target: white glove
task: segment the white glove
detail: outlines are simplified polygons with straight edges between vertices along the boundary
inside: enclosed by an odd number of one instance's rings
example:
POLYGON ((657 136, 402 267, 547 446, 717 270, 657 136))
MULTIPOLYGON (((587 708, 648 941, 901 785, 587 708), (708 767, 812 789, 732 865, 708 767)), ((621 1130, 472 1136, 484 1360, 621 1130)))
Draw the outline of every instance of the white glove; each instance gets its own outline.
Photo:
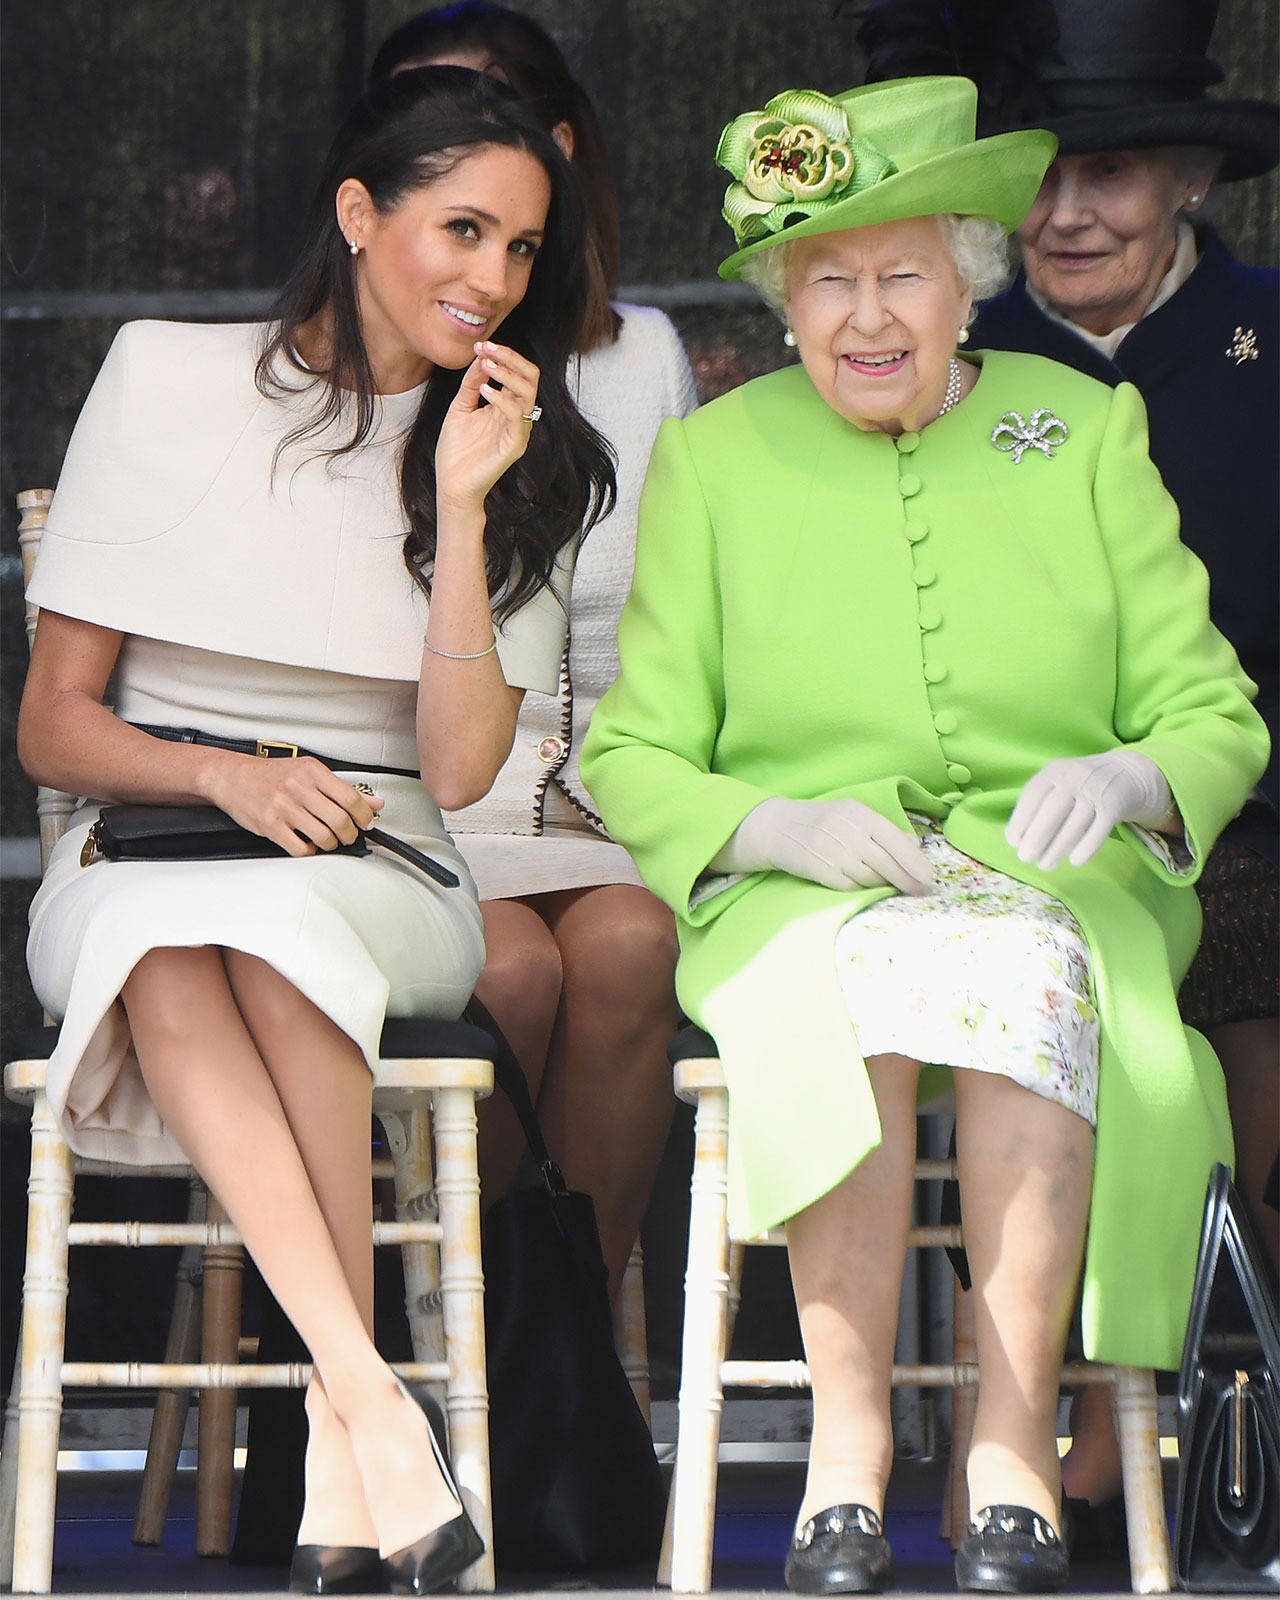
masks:
POLYGON ((763 802, 750 812, 709 865, 717 872, 751 872, 772 868, 837 889, 891 885, 910 895, 928 894, 933 885, 933 872, 918 838, 856 800, 802 801, 777 796, 763 802))
POLYGON ((1116 825, 1125 821, 1153 827, 1171 822, 1175 816, 1172 793, 1162 772, 1148 756, 1136 751, 1120 749, 1086 757, 1050 761, 1024 787, 1004 833, 1008 843, 1017 849, 1019 859, 1047 871, 1057 867, 1065 858, 1078 867, 1091 860, 1116 825))

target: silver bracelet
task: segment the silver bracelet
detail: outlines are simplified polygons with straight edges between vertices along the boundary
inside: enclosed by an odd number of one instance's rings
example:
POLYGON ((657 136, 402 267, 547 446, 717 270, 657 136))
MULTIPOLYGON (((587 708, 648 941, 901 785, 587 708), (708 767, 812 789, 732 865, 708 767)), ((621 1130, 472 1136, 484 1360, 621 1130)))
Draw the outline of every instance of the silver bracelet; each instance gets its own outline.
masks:
POLYGON ((423 644, 428 651, 438 656, 446 659, 463 661, 480 659, 494 652, 497 647, 496 634, 490 645, 483 650, 471 653, 458 653, 446 651, 435 646, 424 637, 423 644))

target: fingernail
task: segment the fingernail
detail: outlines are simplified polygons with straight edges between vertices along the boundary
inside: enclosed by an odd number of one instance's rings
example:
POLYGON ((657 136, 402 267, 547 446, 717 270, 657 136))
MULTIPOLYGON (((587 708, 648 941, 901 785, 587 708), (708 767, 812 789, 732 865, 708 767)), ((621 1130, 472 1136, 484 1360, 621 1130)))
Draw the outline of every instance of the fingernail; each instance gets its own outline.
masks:
POLYGON ((489 341, 484 342, 484 348, 492 352, 496 352, 499 348, 495 342, 489 341))

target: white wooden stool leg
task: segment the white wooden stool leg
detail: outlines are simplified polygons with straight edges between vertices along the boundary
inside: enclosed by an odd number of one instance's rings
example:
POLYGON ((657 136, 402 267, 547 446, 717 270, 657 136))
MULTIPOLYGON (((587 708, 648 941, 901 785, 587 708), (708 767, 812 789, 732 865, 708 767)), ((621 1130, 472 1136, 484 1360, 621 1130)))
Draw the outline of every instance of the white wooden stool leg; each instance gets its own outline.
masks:
POLYGON ((444 1334, 450 1373, 447 1398, 453 1469, 467 1509, 485 1544, 485 1554, 460 1576, 457 1587, 464 1592, 492 1592, 495 1580, 490 1481, 488 1416, 475 1099, 471 1089, 445 1088, 433 1092, 433 1115, 436 1149, 436 1190, 443 1235, 440 1253, 440 1276, 444 1334))
MULTIPOLYGON (((200 1556, 227 1556, 230 1550, 237 1390, 230 1388, 206 1388, 200 1392, 195 1549, 200 1556)), ((202 1282, 202 1340, 204 1361, 211 1364, 234 1364, 238 1357, 244 1249, 238 1245, 217 1245, 204 1248, 202 1282)), ((229 1220, 219 1201, 210 1193, 206 1213, 209 1223, 221 1223, 229 1220)))
POLYGON ((73 1191, 71 1153, 60 1137, 43 1090, 36 1094, 32 1110, 32 1149, 28 1196, 27 1254, 23 1285, 23 1313, 13 1579, 13 1593, 47 1594, 51 1589, 56 1491, 57 1458, 62 1404, 61 1366, 63 1360, 68 1279, 68 1237, 73 1191))
MULTIPOLYGON (((191 1396, 190 1389, 161 1389, 154 1406, 132 1543, 142 1546, 156 1546, 161 1544, 191 1396)), ((164 1358, 165 1363, 185 1364, 199 1362, 201 1335, 201 1247, 190 1245, 183 1247, 176 1276, 175 1294, 164 1358)), ((188 1223, 203 1223, 206 1212, 206 1191, 198 1181, 191 1182, 187 1218, 188 1223)))
POLYGON ((1114 1409, 1120 1454, 1128 1538, 1132 1591, 1136 1594, 1168 1593, 1172 1587, 1172 1564, 1165 1511, 1158 1434, 1157 1400, 1153 1372, 1145 1369, 1118 1366, 1115 1370, 1114 1409))
MULTIPOLYGON (((397 1221, 405 1222, 434 1222, 438 1220, 429 1121, 422 1113, 379 1113, 393 1162, 397 1221)), ((406 1311, 416 1363, 442 1363, 447 1359, 440 1313, 440 1261, 438 1247, 430 1243, 401 1245, 406 1311)), ((443 1410, 447 1401, 445 1384, 426 1385, 443 1410)))
POLYGON ((723 1401, 720 1369, 724 1358, 729 1286, 727 1205, 728 1097, 725 1088, 704 1088, 699 1092, 695 1124, 695 1143, 678 1416, 677 1471, 675 1479, 670 1582, 675 1593, 705 1593, 710 1588, 718 1448, 723 1401))
POLYGON ((0 1445, 0 1587, 11 1585, 14 1553, 14 1519, 17 1482, 17 1454, 19 1431, 18 1406, 21 1389, 21 1364, 22 1326, 20 1318, 18 1342, 4 1417, 3 1441, 0 1445))
POLYGON ((638 1241, 631 1252, 613 1313, 614 1340, 620 1361, 647 1424, 652 1428, 650 1401, 650 1375, 648 1362, 642 1249, 638 1241))
MULTIPOLYGON (((967 1463, 977 1402, 976 1387, 953 1385, 951 1448, 943 1532, 953 1550, 957 1550, 967 1531, 969 1508, 967 1481, 967 1463)), ((954 1290, 954 1320, 953 1363, 956 1367, 976 1364, 977 1356, 973 1295, 971 1291, 963 1291, 957 1278, 954 1290)))

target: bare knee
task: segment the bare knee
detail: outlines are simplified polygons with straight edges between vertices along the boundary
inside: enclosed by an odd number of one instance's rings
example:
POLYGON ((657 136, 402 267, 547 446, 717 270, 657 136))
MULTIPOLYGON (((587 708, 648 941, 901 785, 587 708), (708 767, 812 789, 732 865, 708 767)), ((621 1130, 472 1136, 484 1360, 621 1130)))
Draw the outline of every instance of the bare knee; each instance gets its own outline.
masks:
POLYGON ((131 1022, 135 1024, 142 1018, 153 1029, 162 1029, 177 1037, 184 1036, 193 1025, 193 1002, 228 986, 219 948, 212 946, 194 947, 162 947, 147 951, 134 966, 121 988, 121 998, 131 1022))
POLYGON ((674 1011, 674 972, 679 951, 674 918, 668 908, 648 891, 633 885, 610 885, 588 892, 556 922, 556 933, 564 958, 566 981, 581 995, 646 1013, 659 1009, 674 1011))
POLYGON ((538 913, 519 901, 497 901, 483 903, 486 953, 485 969, 475 992, 503 1026, 544 1027, 549 1031, 560 1002, 563 974, 560 952, 552 933, 538 913))

